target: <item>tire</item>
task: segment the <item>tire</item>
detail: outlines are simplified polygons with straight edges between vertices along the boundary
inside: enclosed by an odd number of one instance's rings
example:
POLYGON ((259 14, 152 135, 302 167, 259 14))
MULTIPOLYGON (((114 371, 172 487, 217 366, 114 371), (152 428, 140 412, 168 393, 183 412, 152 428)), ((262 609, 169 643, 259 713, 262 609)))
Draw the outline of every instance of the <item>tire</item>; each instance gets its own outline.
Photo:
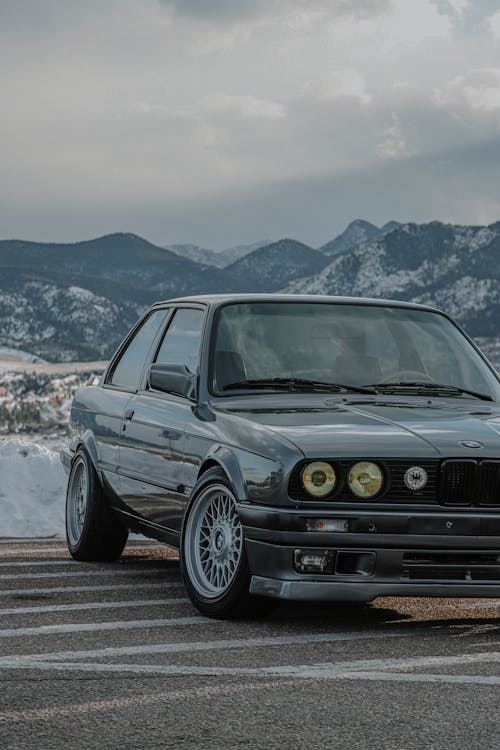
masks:
POLYGON ((244 544, 243 530, 237 512, 237 503, 233 488, 222 470, 214 467, 201 476, 195 488, 192 500, 185 515, 181 534, 180 563, 181 573, 188 596, 200 613, 212 618, 225 619, 260 616, 273 606, 272 600, 254 596, 249 593, 250 580, 251 576, 244 544))
POLYGON ((66 536, 68 549, 73 558, 80 561, 113 561, 120 557, 128 537, 128 531, 113 514, 105 499, 102 487, 92 462, 86 451, 80 447, 73 460, 68 481, 66 500, 66 536))

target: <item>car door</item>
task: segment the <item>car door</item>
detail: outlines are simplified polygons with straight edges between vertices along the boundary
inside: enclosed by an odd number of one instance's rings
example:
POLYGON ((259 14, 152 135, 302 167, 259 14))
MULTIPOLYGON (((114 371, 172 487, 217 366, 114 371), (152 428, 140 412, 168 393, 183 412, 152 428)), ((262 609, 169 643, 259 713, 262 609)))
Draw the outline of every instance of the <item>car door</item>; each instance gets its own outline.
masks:
POLYGON ((123 495, 120 474, 120 447, 122 428, 127 405, 139 385, 146 358, 154 344, 159 338, 167 313, 163 308, 151 312, 136 326, 120 348, 105 374, 103 387, 99 389, 99 403, 95 410, 95 418, 92 428, 97 446, 99 467, 103 472, 108 483, 118 497, 123 495))
MULTIPOLYGON (((187 496, 183 474, 183 466, 185 439, 184 429, 191 417, 193 402, 190 398, 151 389, 145 376, 142 389, 133 396, 127 406, 127 417, 123 424, 120 460, 124 498, 127 505, 148 522, 179 532, 187 496)), ((185 365, 194 375, 198 372, 200 348, 205 315, 204 306, 178 306, 169 320, 168 325, 151 363, 185 365)))

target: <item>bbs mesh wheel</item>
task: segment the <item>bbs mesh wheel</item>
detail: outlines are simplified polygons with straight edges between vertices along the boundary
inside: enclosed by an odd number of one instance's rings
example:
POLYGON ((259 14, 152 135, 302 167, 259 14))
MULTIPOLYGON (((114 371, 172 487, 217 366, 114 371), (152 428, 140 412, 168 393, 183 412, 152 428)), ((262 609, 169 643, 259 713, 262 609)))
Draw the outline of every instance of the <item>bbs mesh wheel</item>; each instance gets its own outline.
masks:
POLYGON ((249 594, 250 574, 244 544, 243 529, 238 515, 236 498, 227 477, 222 470, 216 468, 208 471, 200 478, 184 521, 181 538, 181 572, 187 592, 193 603, 202 614, 218 618, 230 618, 261 614, 273 604, 271 600, 253 596, 249 594))

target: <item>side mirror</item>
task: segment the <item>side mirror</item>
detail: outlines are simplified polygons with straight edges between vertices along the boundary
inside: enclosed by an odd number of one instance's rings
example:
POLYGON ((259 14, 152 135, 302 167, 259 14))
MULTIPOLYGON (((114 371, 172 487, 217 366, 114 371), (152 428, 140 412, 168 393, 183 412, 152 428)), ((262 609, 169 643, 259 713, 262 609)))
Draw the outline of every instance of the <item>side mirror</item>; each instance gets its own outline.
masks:
POLYGON ((149 373, 148 382, 151 389, 174 394, 189 398, 194 399, 195 395, 195 386, 196 376, 187 369, 186 365, 178 365, 174 364, 170 365, 153 364, 150 368, 149 373))

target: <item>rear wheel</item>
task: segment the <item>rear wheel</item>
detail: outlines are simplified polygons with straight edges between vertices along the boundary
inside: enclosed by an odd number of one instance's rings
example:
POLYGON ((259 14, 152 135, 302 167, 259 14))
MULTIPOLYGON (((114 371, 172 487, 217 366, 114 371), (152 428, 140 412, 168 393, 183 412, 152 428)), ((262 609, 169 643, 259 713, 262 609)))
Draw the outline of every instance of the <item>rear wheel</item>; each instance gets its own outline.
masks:
POLYGON ((208 616, 222 619, 261 614, 272 602, 249 594, 250 574, 244 544, 243 529, 238 515, 236 498, 225 474, 220 469, 211 469, 202 476, 195 490, 194 498, 188 510, 184 523, 181 538, 181 570, 187 593, 198 610, 208 616))
POLYGON ((66 533, 68 549, 74 558, 81 561, 112 561, 120 556, 127 541, 128 531, 113 514, 105 500, 101 484, 87 452, 79 448, 73 460, 68 483, 66 501, 66 533))

